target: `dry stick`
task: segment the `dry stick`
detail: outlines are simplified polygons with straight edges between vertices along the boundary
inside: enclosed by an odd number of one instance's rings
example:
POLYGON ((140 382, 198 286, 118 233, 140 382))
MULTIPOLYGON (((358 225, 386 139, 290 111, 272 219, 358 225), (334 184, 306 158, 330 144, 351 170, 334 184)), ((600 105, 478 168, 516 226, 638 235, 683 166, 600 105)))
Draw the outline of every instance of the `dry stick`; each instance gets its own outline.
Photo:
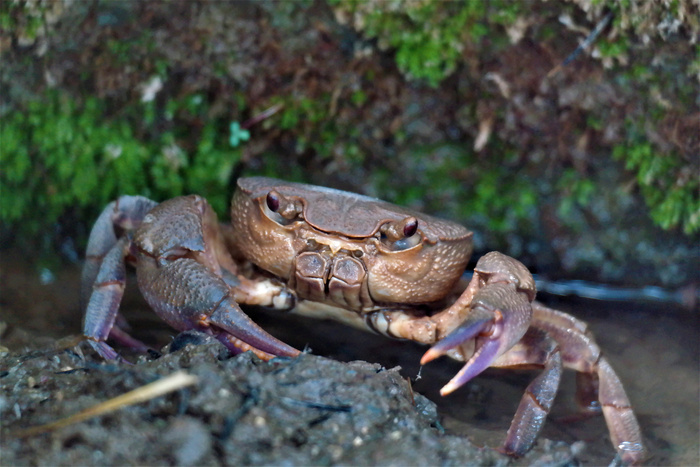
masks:
POLYGON ((35 435, 41 433, 58 429, 73 424, 107 413, 111 412, 123 407, 147 401, 168 393, 198 383, 198 377, 188 374, 182 371, 179 371, 152 383, 145 385, 121 395, 86 409, 73 415, 50 423, 21 430, 15 433, 15 436, 21 438, 35 435))
POLYGON ((278 104, 271 107, 259 114, 253 117, 241 125, 241 129, 247 129, 251 127, 261 121, 273 115, 283 108, 283 104, 278 104))
POLYGON ((547 75, 548 78, 559 72, 563 67, 567 65, 577 57, 581 52, 589 47, 595 40, 605 27, 609 24, 613 17, 613 13, 609 12, 598 24, 585 40, 559 65, 550 71, 547 75))

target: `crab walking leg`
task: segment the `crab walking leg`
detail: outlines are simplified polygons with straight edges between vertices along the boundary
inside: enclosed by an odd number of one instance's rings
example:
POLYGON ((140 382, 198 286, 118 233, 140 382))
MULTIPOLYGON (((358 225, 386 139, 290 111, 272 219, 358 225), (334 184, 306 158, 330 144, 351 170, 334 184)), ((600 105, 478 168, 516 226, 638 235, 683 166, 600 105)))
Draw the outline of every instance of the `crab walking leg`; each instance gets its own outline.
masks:
POLYGON ((104 258, 118 241, 115 227, 122 231, 131 231, 138 227, 146 213, 155 207, 157 203, 147 198, 139 196, 122 196, 107 205, 98 218, 90 233, 86 253, 86 257, 81 280, 81 309, 85 311, 91 296, 93 287, 104 258))
POLYGON ((118 313, 119 307, 124 291, 126 275, 124 258, 127 253, 129 246, 129 238, 123 237, 114 244, 102 260, 96 276, 93 280, 92 291, 86 309, 83 330, 84 335, 88 338, 92 347, 105 359, 114 359, 118 357, 117 353, 105 342, 113 327, 118 313))
POLYGON ((238 352, 251 350, 267 361, 274 356, 297 356, 299 351, 273 337, 252 321, 240 308, 233 298, 233 291, 222 279, 205 266, 187 256, 171 260, 147 258, 141 259, 137 273, 139 287, 150 306, 169 324, 177 330, 199 329, 215 336, 233 350, 238 352), (180 284, 189 284, 181 288, 180 284))
POLYGON ((562 366, 560 350, 556 342, 543 331, 531 328, 520 341, 507 352, 492 363, 491 367, 512 368, 537 366, 543 371, 528 385, 512 421, 502 448, 506 454, 514 456, 522 456, 532 447, 540 431, 549 412, 558 389, 562 371, 562 366))
POLYGON ((630 402, 619 378, 601 352, 584 323, 559 311, 547 307, 537 302, 533 302, 533 326, 544 330, 557 341, 561 349, 563 365, 587 375, 578 380, 586 385, 579 389, 579 398, 591 399, 597 385, 598 392, 597 397, 608 427, 612 442, 624 463, 637 464, 642 462, 646 456, 640 428, 632 409, 630 402))

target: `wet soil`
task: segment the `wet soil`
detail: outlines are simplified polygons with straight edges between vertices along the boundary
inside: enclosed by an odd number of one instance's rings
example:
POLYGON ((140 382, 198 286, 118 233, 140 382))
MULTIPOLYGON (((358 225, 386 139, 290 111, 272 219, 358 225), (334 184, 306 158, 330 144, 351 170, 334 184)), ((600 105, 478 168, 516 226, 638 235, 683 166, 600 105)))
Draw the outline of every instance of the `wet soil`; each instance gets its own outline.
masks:
MULTIPOLYGON (((78 465, 82 464, 217 465, 224 464, 343 465, 608 465, 615 456, 602 417, 580 418, 573 402, 574 376, 567 372, 547 423, 533 450, 523 459, 513 461, 497 452, 525 387, 534 373, 489 370, 449 397, 441 398, 437 392, 460 367, 444 358, 421 369, 417 363, 425 348, 409 343, 389 340, 334 324, 251 310, 253 318, 273 334, 308 352, 299 358, 263 362, 248 354, 231 356, 220 344, 195 337, 194 343, 172 352, 165 346, 161 355, 126 355, 135 365, 102 362, 85 344, 56 351, 57 339, 79 333, 78 266, 61 270, 50 284, 41 285, 36 271, 11 254, 4 253, 0 269, 1 297, 0 409, 1 439, 0 463, 4 465, 78 465), (25 438, 16 436, 21 429, 54 421, 178 371, 183 370, 200 378, 197 385, 64 428, 25 438)), ((698 312, 657 306, 575 300, 551 304, 588 321, 600 344, 625 385, 640 422, 653 465, 697 465, 700 424, 698 312)), ((131 286, 122 307, 135 336, 160 349, 163 344, 187 342, 158 320, 131 286)))

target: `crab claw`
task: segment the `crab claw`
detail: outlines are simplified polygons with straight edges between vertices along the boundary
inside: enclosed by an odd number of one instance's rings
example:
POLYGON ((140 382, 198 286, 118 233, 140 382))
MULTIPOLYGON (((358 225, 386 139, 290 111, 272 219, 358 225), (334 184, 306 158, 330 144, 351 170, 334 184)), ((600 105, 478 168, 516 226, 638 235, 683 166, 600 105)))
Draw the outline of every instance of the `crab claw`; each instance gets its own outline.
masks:
MULTIPOLYGON (((236 266, 226 249, 215 213, 204 199, 196 195, 190 195, 169 200, 154 207, 143 218, 138 228, 133 234, 130 250, 136 261, 137 281, 142 294, 153 310, 172 327, 180 331, 195 329, 208 333, 224 343, 233 352, 251 351, 267 361, 275 356, 296 356, 299 351, 276 339, 254 323, 240 308, 237 302, 240 297, 247 298, 242 284, 243 278, 236 278, 236 266)), ((289 304, 294 297, 282 287, 275 288, 268 284, 265 298, 271 304, 289 304)), ((248 300, 244 303, 264 305, 268 302, 248 300)))
MULTIPOLYGON (((144 290, 144 295, 151 306, 173 327, 182 331, 196 329, 214 336, 235 354, 250 351, 260 358, 266 361, 278 356, 298 356, 300 352, 266 332, 244 313, 234 298, 234 290, 229 287, 225 281, 194 260, 183 258, 154 270, 147 265, 142 265, 137 272, 138 279, 151 280, 152 287, 144 290), (190 288, 167 287, 167 283, 192 283, 198 286, 190 288)), ((292 300, 283 293, 278 300, 287 302, 292 300)))
POLYGON ((498 340, 489 339, 479 347, 476 352, 459 372, 440 390, 440 394, 444 396, 451 393, 463 385, 489 367, 498 355, 499 345, 498 340))
POLYGON ((519 341, 528 329, 532 311, 527 295, 518 292, 512 283, 495 283, 485 285, 474 297, 468 318, 454 330, 425 353, 421 361, 422 365, 453 350, 466 352, 468 347, 464 345, 473 339, 474 343, 473 352, 463 368, 440 391, 441 395, 447 395, 463 385, 486 369, 501 355, 519 341))
POLYGON ((433 360, 447 354, 450 351, 459 347, 459 346, 480 334, 488 334, 493 322, 493 316, 477 316, 477 313, 473 313, 469 318, 445 337, 430 348, 422 357, 420 363, 424 365, 433 360))
POLYGON ((206 318, 206 325, 225 332, 215 332, 215 336, 228 347, 235 352, 251 351, 264 360, 269 360, 277 356, 286 356, 293 357, 301 354, 298 350, 275 338, 261 328, 241 310, 237 303, 227 296, 219 305, 213 313, 206 318))
POLYGON ((234 298, 232 289, 219 277, 202 264, 190 258, 180 258, 174 261, 165 261, 158 266, 153 262, 143 260, 137 270, 137 278, 144 296, 151 307, 167 322, 176 329, 183 331, 190 329, 197 329, 213 335, 234 352, 253 351, 260 359, 268 360, 276 356, 295 356, 299 354, 298 350, 273 337, 261 328, 241 310, 234 298), (190 284, 190 287, 180 287, 179 284, 190 284))
POLYGON ((474 338, 475 342, 474 353, 464 366, 451 381, 440 390, 441 395, 446 395, 452 392, 486 369, 496 357, 500 346, 499 337, 502 332, 503 321, 482 308, 476 310, 468 319, 425 353, 421 361, 422 365, 438 357, 446 354, 450 351, 458 348, 474 338))

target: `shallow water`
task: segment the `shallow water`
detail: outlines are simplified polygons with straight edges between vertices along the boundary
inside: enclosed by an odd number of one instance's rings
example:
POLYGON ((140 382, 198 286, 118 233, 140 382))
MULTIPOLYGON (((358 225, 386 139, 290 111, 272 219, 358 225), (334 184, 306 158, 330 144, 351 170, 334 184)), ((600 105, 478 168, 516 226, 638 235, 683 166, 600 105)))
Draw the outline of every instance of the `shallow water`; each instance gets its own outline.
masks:
MULTIPOLYGON (((614 303, 580 299, 560 299, 544 296, 543 300, 549 305, 571 313, 589 323, 598 342, 623 382, 637 414, 651 457, 648 462, 652 465, 700 465, 699 441, 700 425, 700 325, 698 311, 657 304, 614 303)), ((411 343, 393 341, 331 323, 312 321, 266 313, 253 313, 256 320, 264 327, 298 348, 311 347, 314 353, 348 361, 360 359, 380 363, 386 367, 401 366, 403 375, 415 380, 420 370, 420 379, 414 381, 413 388, 438 404, 443 426, 448 433, 464 435, 479 445, 495 447, 502 441, 523 390, 533 376, 531 372, 490 370, 449 397, 440 397, 438 391, 460 367, 458 363, 443 358, 420 369, 417 362, 425 349, 411 343)), ((0 320, 6 324, 2 331, 2 345, 14 349, 23 342, 13 341, 13 329, 20 328, 29 332, 39 347, 43 337, 62 337, 79 332, 81 319, 78 306, 79 271, 77 266, 70 266, 55 273, 53 282, 42 286, 39 273, 12 251, 2 254, 0 280, 3 285, 0 301, 0 320)), ((584 465, 608 465, 615 455, 602 416, 577 420, 573 395, 575 390, 573 372, 566 372, 556 402, 540 438, 571 443, 581 441, 586 442, 579 457, 584 465)), ((173 333, 150 312, 135 292, 125 298, 123 309, 134 328, 134 335, 147 341, 164 344, 173 333)))

